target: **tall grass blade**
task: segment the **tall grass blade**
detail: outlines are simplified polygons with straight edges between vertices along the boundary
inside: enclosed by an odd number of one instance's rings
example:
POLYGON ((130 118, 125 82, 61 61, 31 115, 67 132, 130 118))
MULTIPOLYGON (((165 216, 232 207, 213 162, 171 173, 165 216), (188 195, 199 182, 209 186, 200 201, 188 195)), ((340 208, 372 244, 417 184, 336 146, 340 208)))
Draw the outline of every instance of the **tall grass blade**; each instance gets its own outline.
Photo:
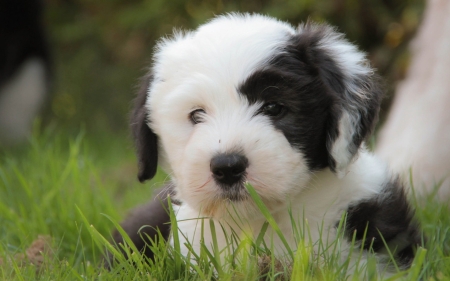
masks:
POLYGON ((257 193, 255 189, 249 184, 247 184, 246 187, 250 195, 261 212, 269 224, 281 240, 287 251, 292 260, 294 259, 294 254, 283 234, 270 212, 265 205, 260 197, 257 193))

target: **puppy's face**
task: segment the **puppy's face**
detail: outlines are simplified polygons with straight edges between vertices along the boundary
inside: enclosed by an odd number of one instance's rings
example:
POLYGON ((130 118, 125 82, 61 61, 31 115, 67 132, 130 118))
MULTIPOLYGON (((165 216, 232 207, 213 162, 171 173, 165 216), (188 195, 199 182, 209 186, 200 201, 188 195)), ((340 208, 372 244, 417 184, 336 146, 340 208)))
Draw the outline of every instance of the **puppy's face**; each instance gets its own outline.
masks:
POLYGON ((151 77, 147 77, 137 101, 132 123, 140 160, 140 179, 144 180, 153 176, 157 162, 156 157, 175 183, 178 198, 204 215, 220 217, 230 202, 242 213, 250 213, 254 209, 244 184, 249 181, 270 209, 281 207, 288 198, 299 193, 304 189, 314 172, 328 167, 338 174, 343 174, 372 125, 377 113, 380 93, 372 83, 371 70, 365 63, 364 56, 327 26, 305 25, 296 30, 286 24, 265 17, 233 15, 218 18, 199 28, 196 32, 175 35, 173 39, 164 40, 158 45, 151 77))
MULTIPOLYGON (((252 101, 237 86, 243 81, 230 81, 226 83, 216 83, 214 78, 198 73, 194 81, 180 81, 178 90, 162 98, 161 102, 170 106, 159 106, 150 98, 151 126, 158 136, 163 153, 161 161, 176 183, 178 197, 183 201, 202 210, 204 215, 213 215, 222 204, 231 201, 248 205, 248 194, 243 184, 248 180, 267 202, 282 203, 286 196, 299 191, 309 178, 310 172, 302 151, 289 143, 283 131, 278 126, 289 122, 289 110, 282 100, 274 99, 267 100, 259 99, 252 101)), ((276 89, 266 89, 273 94, 276 89)))

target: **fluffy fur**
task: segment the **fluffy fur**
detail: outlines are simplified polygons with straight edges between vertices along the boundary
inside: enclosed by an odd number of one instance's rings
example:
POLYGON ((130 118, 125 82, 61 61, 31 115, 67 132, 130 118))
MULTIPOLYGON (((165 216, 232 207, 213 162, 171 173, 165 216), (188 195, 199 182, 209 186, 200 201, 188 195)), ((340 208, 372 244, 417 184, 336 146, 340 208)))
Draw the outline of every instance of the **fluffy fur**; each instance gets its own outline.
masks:
MULTIPOLYGON (((200 247, 201 227, 198 218, 207 218, 216 224, 219 247, 225 247, 226 243, 220 225, 229 233, 233 230, 239 234, 243 229, 256 235, 265 221, 244 186, 248 182, 253 186, 270 211, 292 248, 296 248, 289 209, 295 221, 308 220, 312 242, 336 237, 336 227, 344 213, 348 212, 346 229, 349 242, 356 231, 357 241, 362 241, 366 230, 367 236, 364 246, 367 250, 372 242, 374 251, 385 251, 381 234, 403 265, 408 265, 413 257, 413 247, 419 243, 419 236, 412 219, 412 214, 401 185, 387 167, 364 148, 363 140, 370 134, 377 117, 382 94, 377 78, 363 54, 330 26, 310 23, 303 24, 296 29, 288 24, 261 15, 233 14, 218 17, 192 32, 177 32, 173 37, 164 39, 157 46, 150 74, 145 77, 136 101, 132 124, 139 161, 139 180, 144 181, 153 177, 159 163, 170 176, 174 195, 179 202, 175 207, 180 232, 192 243, 196 252, 200 247), (238 213, 240 223, 236 223, 233 213, 238 213), (321 237, 320 230, 327 236, 321 237)), ((141 215, 134 215, 128 220, 135 223, 127 232, 136 234, 142 225, 161 226, 151 220, 137 219, 141 215)), ((273 238, 276 255, 283 256, 284 246, 269 229, 265 237, 269 243, 273 238)), ((212 245, 211 234, 207 226, 203 235, 206 247, 212 245)), ((161 208, 160 197, 152 203, 155 209, 161 208)), ((182 253, 186 256, 190 250, 182 245, 182 253)), ((342 249, 350 247, 348 242, 342 249)))

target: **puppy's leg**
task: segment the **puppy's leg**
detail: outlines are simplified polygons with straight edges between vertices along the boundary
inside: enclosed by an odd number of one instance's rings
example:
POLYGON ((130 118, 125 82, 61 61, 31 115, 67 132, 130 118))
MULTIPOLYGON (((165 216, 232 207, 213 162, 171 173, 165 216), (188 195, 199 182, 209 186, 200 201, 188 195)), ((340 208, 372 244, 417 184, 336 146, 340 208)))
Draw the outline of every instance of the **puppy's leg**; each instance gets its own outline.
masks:
MULTIPOLYGON (((153 251, 146 245, 151 245, 151 240, 157 243, 159 238, 158 229, 165 241, 169 238, 170 230, 170 217, 168 211, 168 196, 173 193, 170 184, 157 192, 157 195, 148 203, 135 208, 121 224, 121 226, 139 251, 149 259, 153 259, 154 255, 153 251)), ((114 257, 110 252, 106 252, 104 258, 103 265, 107 268, 112 268, 114 261, 114 257)), ((113 241, 117 244, 123 244, 124 240, 121 234, 116 229, 113 233, 113 241)), ((119 247, 122 253, 126 255, 123 249, 119 247)))

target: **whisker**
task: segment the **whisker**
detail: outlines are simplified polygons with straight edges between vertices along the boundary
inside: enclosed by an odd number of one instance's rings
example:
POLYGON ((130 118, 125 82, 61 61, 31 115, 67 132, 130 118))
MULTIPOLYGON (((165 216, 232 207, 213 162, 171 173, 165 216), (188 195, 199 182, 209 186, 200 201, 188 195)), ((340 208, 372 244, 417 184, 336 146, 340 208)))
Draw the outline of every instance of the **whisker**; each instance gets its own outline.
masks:
POLYGON ((212 177, 208 178, 208 180, 203 184, 195 189, 196 192, 197 190, 197 192, 205 186, 210 182, 212 178, 210 178, 212 177))

